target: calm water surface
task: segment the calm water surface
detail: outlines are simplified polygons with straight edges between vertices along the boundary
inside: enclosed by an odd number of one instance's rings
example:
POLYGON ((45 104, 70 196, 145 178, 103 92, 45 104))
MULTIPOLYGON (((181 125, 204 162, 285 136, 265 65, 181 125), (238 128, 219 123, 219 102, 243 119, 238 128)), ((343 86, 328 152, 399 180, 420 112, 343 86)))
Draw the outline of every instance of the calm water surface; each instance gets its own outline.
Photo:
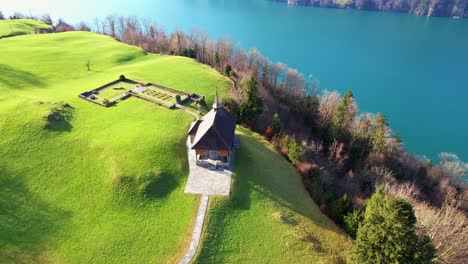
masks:
POLYGON ((35 14, 47 12, 54 17, 60 16, 71 22, 88 21, 113 13, 152 18, 169 30, 177 28, 188 30, 197 27, 206 30, 213 38, 224 35, 231 37, 245 48, 255 47, 272 60, 284 62, 304 73, 320 80, 320 88, 343 92, 351 88, 359 103, 360 111, 381 112, 387 116, 391 125, 402 137, 409 151, 432 158, 444 151, 457 153, 463 160, 468 161, 468 19, 429 18, 402 14, 289 6, 264 0, 211 0, 131 1, 127 0, 113 1, 96 1, 86 0, 69 2, 52 0, 38 1, 10 1, 0 0, 0 7, 3 11, 20 10, 35 14))

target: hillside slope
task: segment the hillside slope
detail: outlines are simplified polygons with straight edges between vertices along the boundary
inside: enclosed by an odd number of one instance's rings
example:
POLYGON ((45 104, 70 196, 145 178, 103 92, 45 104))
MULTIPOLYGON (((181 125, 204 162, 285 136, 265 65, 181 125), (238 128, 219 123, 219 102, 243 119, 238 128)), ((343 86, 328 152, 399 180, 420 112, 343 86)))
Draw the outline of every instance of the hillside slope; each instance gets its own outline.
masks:
POLYGON ((468 0, 390 0, 386 1, 376 0, 274 0, 274 1, 297 5, 302 5, 332 8, 346 8, 364 10, 373 10, 397 12, 414 14, 426 16, 453 17, 468 18, 468 0))
MULTIPOLYGON (((113 80, 121 74, 133 79, 155 82, 189 92, 206 95, 208 106, 212 103, 216 86, 221 94, 226 93, 231 82, 210 68, 187 58, 148 54, 137 48, 120 43, 109 37, 86 32, 18 36, 0 40, 0 185, 0 263, 174 263, 182 256, 188 244, 197 208, 198 196, 183 193, 188 172, 185 148, 186 131, 193 117, 179 110, 170 110, 132 97, 110 108, 101 107, 78 98, 78 94, 113 80), (67 119, 48 118, 57 111, 67 119), (89 59, 91 71, 85 67, 89 59)), ((300 178, 286 161, 258 136, 242 128, 240 134, 241 147, 237 153, 232 198, 212 198, 203 244, 197 262, 201 263, 274 262, 335 262, 344 258, 344 252, 351 245, 346 237, 319 210, 304 190, 300 178)))
POLYGON ((189 240, 197 207, 198 197, 182 194, 188 172, 185 148, 185 133, 193 117, 181 111, 166 109, 133 97, 113 107, 104 108, 78 98, 78 94, 113 80, 122 74, 132 78, 155 82, 187 91, 201 93, 212 99, 215 92, 213 86, 225 92, 230 82, 212 69, 187 58, 147 54, 137 48, 120 43, 109 37, 85 32, 72 32, 56 34, 29 35, 0 39, 0 196, 0 263, 173 263, 181 257, 189 240), (53 126, 49 127, 47 118, 55 108, 67 112, 71 118, 52 122, 53 126), (86 69, 86 61, 91 60, 91 72, 86 69))
POLYGON ((333 224, 319 209, 305 190, 300 177, 293 168, 272 146, 260 136, 244 128, 239 128, 237 132, 239 136, 240 148, 236 151, 233 188, 230 198, 210 198, 210 213, 204 230, 202 244, 195 263, 340 263, 346 261, 346 251, 350 248, 351 244, 346 235, 333 224))
POLYGON ((14 20, 5 20, 1 21, 0 26, 0 38, 15 36, 21 35, 32 34, 34 33, 36 29, 51 29, 51 26, 44 23, 45 22, 35 20, 27 19, 18 19, 14 20))

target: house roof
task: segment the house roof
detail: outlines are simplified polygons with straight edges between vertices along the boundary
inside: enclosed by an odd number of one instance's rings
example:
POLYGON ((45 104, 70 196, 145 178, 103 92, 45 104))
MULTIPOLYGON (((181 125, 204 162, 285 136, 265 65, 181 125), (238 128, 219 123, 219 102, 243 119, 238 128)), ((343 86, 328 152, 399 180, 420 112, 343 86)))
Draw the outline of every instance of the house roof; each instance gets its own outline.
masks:
POLYGON ((216 108, 214 108, 200 120, 193 123, 189 131, 189 135, 195 134, 192 146, 192 149, 219 150, 229 150, 232 148, 234 137, 234 132, 236 124, 236 120, 219 104, 216 108))

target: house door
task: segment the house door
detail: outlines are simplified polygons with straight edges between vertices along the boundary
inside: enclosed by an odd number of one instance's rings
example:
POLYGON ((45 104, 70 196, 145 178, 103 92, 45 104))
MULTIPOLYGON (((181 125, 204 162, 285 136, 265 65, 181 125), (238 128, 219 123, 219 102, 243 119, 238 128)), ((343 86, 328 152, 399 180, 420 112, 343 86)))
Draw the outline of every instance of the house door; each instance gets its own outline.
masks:
POLYGON ((219 152, 217 151, 209 151, 208 154, 209 158, 213 160, 219 160, 220 156, 219 158, 219 152))

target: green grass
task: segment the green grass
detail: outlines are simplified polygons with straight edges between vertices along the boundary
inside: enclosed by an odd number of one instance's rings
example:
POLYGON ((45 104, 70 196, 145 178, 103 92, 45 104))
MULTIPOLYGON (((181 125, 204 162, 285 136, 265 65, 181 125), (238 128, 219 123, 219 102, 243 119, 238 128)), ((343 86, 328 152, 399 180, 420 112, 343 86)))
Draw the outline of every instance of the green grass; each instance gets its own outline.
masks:
POLYGON ((0 38, 5 37, 16 36, 20 35, 33 34, 36 28, 45 29, 49 29, 52 27, 44 23, 45 22, 35 20, 27 19, 19 19, 15 20, 2 20, 0 24, 0 38))
POLYGON ((138 48, 122 44, 108 37, 85 32, 17 36, 0 40, 0 182, 0 263, 174 263, 183 255, 190 238, 198 202, 198 196, 182 194, 188 172, 185 148, 186 131, 193 117, 180 110, 170 110, 136 98, 130 98, 112 107, 104 108, 78 98, 80 93, 115 79, 121 74, 131 78, 159 83, 186 91, 205 94, 211 102, 215 92, 213 85, 227 89, 230 82, 210 68, 187 58, 147 54, 138 48), (52 122, 48 127, 45 117, 63 101, 73 106, 69 110, 71 118, 52 122), (91 71, 86 70, 87 59, 91 61, 91 71))
POLYGON ((337 263, 344 262, 346 258, 346 252, 350 247, 350 242, 345 234, 336 227, 319 209, 304 189, 300 177, 289 163, 275 151, 273 147, 260 136, 241 127, 238 131, 240 142, 240 148, 236 151, 235 158, 234 181, 232 185, 232 192, 230 198, 210 198, 209 215, 204 229, 202 244, 195 263, 337 263))
MULTIPOLYGON (((188 172, 185 148, 186 131, 193 117, 180 110, 171 110, 133 97, 107 109, 78 98, 79 94, 115 79, 122 74, 131 79, 157 83, 183 91, 206 95, 208 106, 212 105, 216 86, 221 96, 227 94, 231 82, 212 69, 187 58, 148 54, 137 48, 120 43, 109 37, 85 32, 17 36, 0 40, 0 182, 0 263, 176 263, 189 244, 199 197, 182 193, 188 172), (57 110, 65 116, 61 119, 45 119, 57 110), (91 60, 91 72, 85 65, 91 60)), ((304 263, 339 262, 351 243, 319 210, 304 190, 300 178, 286 161, 258 136, 240 128, 241 147, 236 154, 236 167, 231 198, 212 198, 203 241, 196 263, 304 263)))
POLYGON ((136 84, 124 82, 119 82, 119 83, 112 85, 104 89, 99 91, 99 96, 109 100, 119 95, 121 95, 125 93, 127 91, 131 89, 136 86, 136 84))

